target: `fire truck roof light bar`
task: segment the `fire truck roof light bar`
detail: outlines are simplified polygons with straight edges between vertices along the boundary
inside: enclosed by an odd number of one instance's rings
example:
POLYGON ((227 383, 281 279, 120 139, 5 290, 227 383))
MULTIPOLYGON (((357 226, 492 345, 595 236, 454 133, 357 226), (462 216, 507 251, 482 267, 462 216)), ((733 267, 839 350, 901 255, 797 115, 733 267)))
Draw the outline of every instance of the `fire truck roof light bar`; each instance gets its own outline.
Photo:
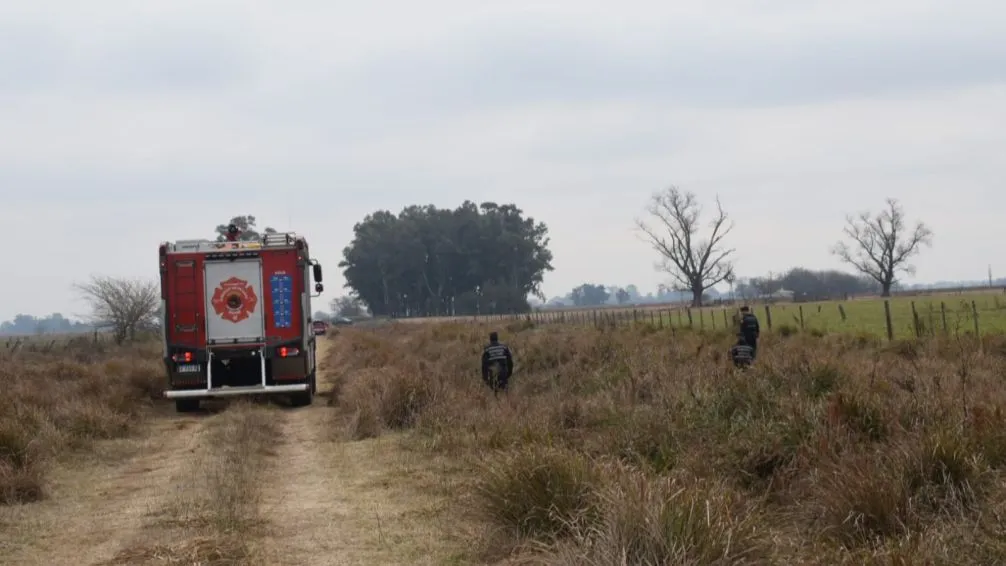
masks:
POLYGON ((204 239, 194 239, 178 240, 174 242, 163 242, 162 247, 162 255, 168 252, 217 252, 239 250, 256 250, 267 248, 293 246, 297 245, 303 247, 303 238, 295 232, 285 232, 267 234, 260 240, 229 242, 220 242, 204 239))

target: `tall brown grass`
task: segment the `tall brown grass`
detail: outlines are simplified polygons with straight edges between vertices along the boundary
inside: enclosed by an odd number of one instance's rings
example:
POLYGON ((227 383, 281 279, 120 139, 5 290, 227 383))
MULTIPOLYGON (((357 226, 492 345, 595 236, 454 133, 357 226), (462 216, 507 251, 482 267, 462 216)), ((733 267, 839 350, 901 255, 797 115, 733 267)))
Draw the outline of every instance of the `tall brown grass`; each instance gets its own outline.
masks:
POLYGON ((482 547, 482 561, 514 554, 546 564, 1006 564, 1006 412, 1006 340, 995 337, 885 343, 864 335, 765 335, 756 367, 735 371, 727 358, 731 335, 664 331, 645 326, 602 330, 516 323, 497 329, 514 350, 518 367, 509 394, 496 400, 478 377, 479 354, 489 328, 458 324, 398 325, 377 331, 346 330, 337 337, 332 359, 340 378, 335 396, 342 433, 358 439, 405 428, 409 444, 471 462, 470 490, 459 497, 491 532, 482 547))
POLYGON ((70 347, 41 352, 0 350, 0 504, 36 501, 46 496, 46 473, 52 463, 69 450, 81 449, 95 439, 117 438, 128 434, 138 422, 143 407, 160 393, 163 379, 157 344, 117 348, 85 345, 78 347, 70 347))

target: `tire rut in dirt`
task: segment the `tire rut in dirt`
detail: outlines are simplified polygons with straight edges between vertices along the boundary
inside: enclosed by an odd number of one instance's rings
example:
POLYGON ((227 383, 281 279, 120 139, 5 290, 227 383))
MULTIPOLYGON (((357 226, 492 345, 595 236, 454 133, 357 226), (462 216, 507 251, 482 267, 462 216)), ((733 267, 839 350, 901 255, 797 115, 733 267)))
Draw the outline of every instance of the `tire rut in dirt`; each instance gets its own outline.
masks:
POLYGON ((20 507, 15 528, 31 530, 8 556, 0 555, 4 563, 45 566, 60 564, 98 564, 110 558, 134 538, 142 536, 141 526, 146 515, 160 506, 169 494, 165 488, 192 450, 192 432, 200 427, 199 418, 154 418, 139 438, 99 443, 91 456, 81 456, 66 464, 57 467, 52 476, 52 495, 44 502, 20 507))
POLYGON ((204 564, 259 564, 257 543, 266 523, 258 513, 262 482, 261 474, 272 451, 283 418, 283 410, 263 403, 231 402, 219 412, 205 417, 183 466, 168 483, 173 496, 161 502, 160 509, 147 517, 142 536, 123 548, 105 565, 204 564))

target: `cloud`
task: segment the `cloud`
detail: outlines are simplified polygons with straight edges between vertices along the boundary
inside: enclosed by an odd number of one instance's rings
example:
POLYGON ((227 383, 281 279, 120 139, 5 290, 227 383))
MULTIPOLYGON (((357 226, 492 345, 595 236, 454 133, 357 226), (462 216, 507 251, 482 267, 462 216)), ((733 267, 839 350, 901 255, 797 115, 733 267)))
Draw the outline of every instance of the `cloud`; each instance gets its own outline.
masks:
POLYGON ((946 34, 931 36, 920 35, 894 42, 884 37, 864 37, 852 42, 826 36, 768 43, 738 41, 730 44, 670 39, 644 52, 625 46, 609 44, 589 38, 547 32, 456 40, 430 50, 389 55, 352 76, 371 100, 409 112, 516 106, 549 102, 622 100, 639 102, 656 100, 693 107, 754 107, 822 103, 851 98, 957 88, 998 82, 1006 78, 1006 51, 997 48, 1000 38, 946 34))
POLYGON ((157 241, 206 235, 233 214, 254 213, 264 224, 306 232, 326 269, 327 297, 340 293, 337 265, 354 223, 376 209, 398 210, 412 203, 455 207, 465 199, 511 201, 550 226, 557 270, 545 278, 547 294, 560 294, 585 281, 655 287, 654 256, 632 230, 651 192, 673 183, 696 192, 707 208, 718 195, 738 223, 732 239, 742 274, 837 265, 827 251, 839 235, 845 213, 877 208, 887 195, 902 199, 909 215, 933 225, 936 246, 916 261, 919 280, 981 277, 999 252, 991 233, 1006 202, 999 187, 1006 172, 1006 53, 999 47, 1006 30, 1006 7, 988 0, 865 2, 727 0, 701 3, 529 1, 475 4, 453 0, 413 3, 383 1, 341 5, 317 1, 265 2, 178 0, 168 3, 48 1, 0 4, 0 223, 34 242, 7 252, 21 276, 1 282, 0 320, 20 310, 77 312, 69 284, 92 271, 125 276, 149 276, 157 241))

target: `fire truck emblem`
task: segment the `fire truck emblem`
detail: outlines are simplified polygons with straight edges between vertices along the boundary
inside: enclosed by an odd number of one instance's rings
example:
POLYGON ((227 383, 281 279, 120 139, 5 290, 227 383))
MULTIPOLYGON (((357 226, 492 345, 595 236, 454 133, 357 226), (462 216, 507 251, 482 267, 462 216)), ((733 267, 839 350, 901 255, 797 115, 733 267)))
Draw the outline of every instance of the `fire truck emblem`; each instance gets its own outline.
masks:
POLYGON ((215 311, 221 318, 236 323, 246 319, 254 312, 258 299, 252 287, 244 280, 232 277, 221 283, 214 291, 211 303, 215 311))

